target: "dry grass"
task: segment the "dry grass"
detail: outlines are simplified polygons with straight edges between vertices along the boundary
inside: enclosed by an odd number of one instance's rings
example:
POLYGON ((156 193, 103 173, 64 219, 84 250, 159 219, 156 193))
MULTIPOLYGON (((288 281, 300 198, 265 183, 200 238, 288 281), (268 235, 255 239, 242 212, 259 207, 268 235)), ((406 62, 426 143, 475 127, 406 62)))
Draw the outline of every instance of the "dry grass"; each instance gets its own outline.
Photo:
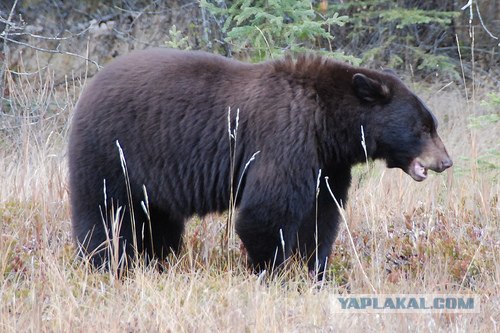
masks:
POLYGON ((50 70, 44 69, 33 75, 9 76, 7 83, 11 105, 6 107, 0 119, 0 332, 52 331, 69 332, 288 332, 335 331, 344 329, 394 331, 498 331, 500 324, 500 271, 498 122, 488 121, 471 128, 471 118, 499 112, 479 103, 487 89, 480 88, 469 102, 463 96, 463 87, 451 85, 440 91, 438 86, 419 89, 440 120, 440 133, 455 161, 455 167, 441 175, 432 174, 424 183, 417 183, 398 170, 388 170, 378 163, 368 169, 364 165, 357 167, 346 214, 355 249, 351 245, 344 225, 335 246, 328 271, 331 281, 315 285, 299 262, 286 276, 263 281, 246 270, 244 255, 237 249, 225 254, 220 245, 225 223, 223 217, 211 216, 202 220, 194 218, 189 224, 184 255, 171 261, 164 273, 141 267, 122 279, 116 279, 111 273, 93 273, 75 259, 70 232, 65 146, 68 120, 82 83, 79 79, 55 88, 50 70), (476 293, 481 295, 481 314, 332 314, 332 295, 342 293, 371 293, 370 283, 379 294, 476 293), (355 258, 354 251, 358 254, 368 282, 355 258))

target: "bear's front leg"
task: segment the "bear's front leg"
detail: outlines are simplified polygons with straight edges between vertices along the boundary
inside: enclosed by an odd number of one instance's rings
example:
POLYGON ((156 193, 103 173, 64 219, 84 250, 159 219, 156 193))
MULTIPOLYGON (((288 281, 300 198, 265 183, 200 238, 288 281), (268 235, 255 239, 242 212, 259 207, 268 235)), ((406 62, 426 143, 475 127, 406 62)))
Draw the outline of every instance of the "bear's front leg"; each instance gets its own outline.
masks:
MULTIPOLYGON (((315 175, 310 169, 294 167, 297 163, 283 161, 273 159, 271 163, 262 163, 257 159, 248 171, 245 184, 238 207, 238 213, 236 223, 236 231, 246 248, 250 261, 251 266, 257 271, 265 269, 272 270, 281 266, 297 248, 297 236, 300 226, 307 217, 314 204, 315 196, 315 175)), ((258 156, 265 158, 264 152, 258 156)))
POLYGON ((326 205, 318 205, 318 211, 314 210, 309 217, 301 226, 298 235, 298 248, 301 255, 307 262, 309 272, 321 279, 325 271, 328 258, 331 252, 334 241, 338 232, 339 216, 337 207, 332 204, 326 205))
POLYGON ((272 271, 282 265, 291 254, 296 242, 296 237, 298 229, 298 225, 293 218, 273 209, 273 207, 265 207, 262 204, 254 206, 245 206, 240 209, 238 215, 236 222, 236 231, 243 243, 247 251, 250 261, 251 266, 257 273, 265 269, 272 271))
POLYGON ((340 214, 332 194, 338 202, 342 205, 346 203, 347 197, 347 190, 351 180, 350 170, 346 168, 338 170, 329 170, 329 175, 328 180, 332 193, 328 188, 325 176, 321 180, 318 195, 314 207, 310 212, 308 216, 300 226, 298 238, 298 248, 302 257, 307 260, 309 272, 315 275, 318 279, 322 279, 325 272, 328 258, 331 253, 332 247, 338 233, 340 221, 340 214))

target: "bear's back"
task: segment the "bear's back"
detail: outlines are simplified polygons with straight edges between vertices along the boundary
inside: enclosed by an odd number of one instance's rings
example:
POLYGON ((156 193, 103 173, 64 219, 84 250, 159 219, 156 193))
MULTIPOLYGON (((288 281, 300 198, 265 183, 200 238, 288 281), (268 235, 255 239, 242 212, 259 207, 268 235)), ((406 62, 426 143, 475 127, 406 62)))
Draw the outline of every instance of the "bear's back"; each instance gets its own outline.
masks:
MULTIPOLYGON (((134 192, 142 192, 141 185, 146 184, 149 192, 154 194, 154 200, 168 202, 168 209, 182 215, 226 209, 229 201, 230 148, 228 134, 228 108, 235 104, 246 110, 255 110, 254 104, 258 102, 253 96, 258 81, 267 72, 266 64, 253 65, 202 52, 189 52, 166 49, 151 49, 132 53, 115 60, 98 73, 88 85, 79 100, 73 116, 69 146, 70 183, 74 192, 81 188, 84 193, 102 193, 103 179, 107 179, 108 195, 112 196, 113 188, 121 186, 122 173, 116 141, 122 147, 134 192)), ((246 143, 249 153, 242 151, 238 153, 238 163, 243 165, 255 150, 251 143, 246 143)), ((232 111, 233 127, 237 108, 232 111)), ((243 135, 239 144, 243 145, 243 135)), ((234 173, 239 174, 239 166, 234 173)))

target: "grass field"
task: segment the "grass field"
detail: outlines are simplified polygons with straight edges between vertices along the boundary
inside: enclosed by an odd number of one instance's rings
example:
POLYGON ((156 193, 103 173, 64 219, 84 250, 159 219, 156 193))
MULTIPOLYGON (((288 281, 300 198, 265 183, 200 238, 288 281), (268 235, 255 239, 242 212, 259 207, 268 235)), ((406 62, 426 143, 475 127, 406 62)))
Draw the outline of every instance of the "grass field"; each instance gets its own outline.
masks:
POLYGON ((417 183, 399 170, 387 170, 382 163, 357 166, 349 200, 345 208, 346 223, 342 227, 329 263, 329 281, 314 282, 308 275, 302 263, 297 263, 282 277, 257 276, 248 271, 238 242, 228 250, 220 244, 225 226, 225 216, 210 216, 189 221, 184 251, 179 258, 172 258, 163 273, 142 266, 120 279, 111 272, 103 273, 92 272, 74 256, 75 250, 71 237, 66 160, 67 130, 72 111, 85 80, 77 77, 55 85, 54 72, 42 66, 38 72, 15 75, 8 72, 5 86, 10 104, 5 102, 0 124, 0 332, 330 332, 346 330, 415 332, 419 331, 496 332, 500 330, 500 185, 498 95, 491 87, 466 87, 456 83, 414 87, 433 110, 440 122, 439 132, 454 160, 455 166, 443 174, 431 174, 425 182, 417 183), (481 296, 480 313, 472 314, 419 313, 399 314, 334 313, 334 295, 375 294, 477 294, 481 296))

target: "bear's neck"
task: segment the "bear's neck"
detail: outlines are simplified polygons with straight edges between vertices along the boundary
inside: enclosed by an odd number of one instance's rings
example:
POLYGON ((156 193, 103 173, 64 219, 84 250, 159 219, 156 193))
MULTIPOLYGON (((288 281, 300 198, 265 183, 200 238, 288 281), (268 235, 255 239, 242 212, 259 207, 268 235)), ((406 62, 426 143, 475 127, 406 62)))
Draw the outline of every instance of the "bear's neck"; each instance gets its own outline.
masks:
POLYGON ((301 55, 295 62, 290 58, 274 62, 275 74, 282 77, 282 81, 287 83, 292 91, 300 90, 300 94, 296 91, 293 103, 299 110, 314 118, 315 135, 317 143, 319 161, 325 168, 341 166, 350 166, 364 162, 372 157, 371 153, 375 148, 374 142, 368 134, 369 128, 369 117, 365 117, 361 108, 357 107, 360 103, 352 88, 353 75, 358 71, 355 67, 326 58, 310 55, 301 55), (362 147, 363 135, 365 139, 366 150, 362 147), (305 95, 308 99, 304 100, 305 95))
POLYGON ((316 77, 315 88, 318 95, 318 107, 322 116, 317 124, 318 136, 322 138, 324 158, 326 164, 350 166, 360 163, 372 158, 375 150, 375 142, 370 132, 370 117, 365 114, 366 108, 359 107, 360 103, 352 88, 352 79, 357 70, 353 67, 342 63, 332 62, 326 62, 316 77))
POLYGON ((371 159, 374 148, 374 144, 369 132, 369 125, 363 114, 358 112, 349 106, 349 102, 345 103, 347 100, 344 96, 337 99, 332 98, 328 104, 320 106, 321 113, 324 117, 318 117, 316 124, 316 135, 318 139, 320 159, 325 166, 330 167, 334 167, 339 165, 348 166, 352 166, 356 164, 366 162, 367 159, 371 159))

